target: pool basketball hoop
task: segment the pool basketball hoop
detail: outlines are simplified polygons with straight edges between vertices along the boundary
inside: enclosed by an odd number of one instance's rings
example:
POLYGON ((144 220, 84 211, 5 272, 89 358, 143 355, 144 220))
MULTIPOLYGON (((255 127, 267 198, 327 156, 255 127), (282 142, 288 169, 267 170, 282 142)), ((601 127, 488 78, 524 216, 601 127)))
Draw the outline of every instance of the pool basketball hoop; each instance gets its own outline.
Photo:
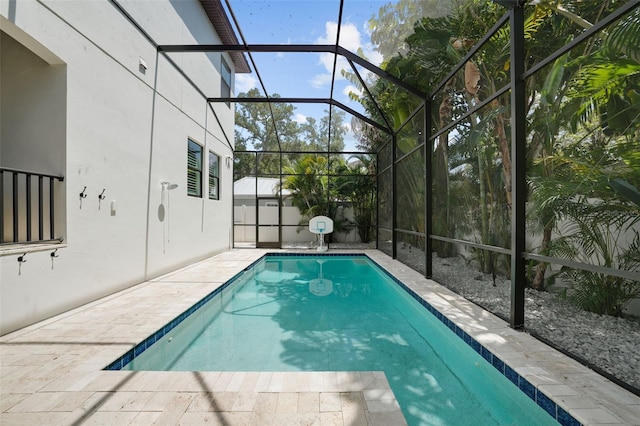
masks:
POLYGON ((316 251, 326 251, 327 247, 324 244, 324 235, 329 234, 333 232, 333 220, 328 217, 324 216, 317 216, 309 220, 309 231, 315 234, 320 234, 320 245, 316 251))

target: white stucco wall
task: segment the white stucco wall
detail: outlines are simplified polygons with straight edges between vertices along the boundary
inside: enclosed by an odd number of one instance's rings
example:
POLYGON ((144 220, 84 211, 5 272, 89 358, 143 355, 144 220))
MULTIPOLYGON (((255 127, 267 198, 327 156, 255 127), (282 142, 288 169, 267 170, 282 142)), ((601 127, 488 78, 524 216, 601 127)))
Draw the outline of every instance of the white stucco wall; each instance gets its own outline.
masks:
MULTIPOLYGON (((17 254, 0 256, 0 335, 96 299, 212 254, 229 249, 232 223, 232 176, 223 159, 232 153, 217 122, 222 122, 229 139, 233 136, 233 111, 224 104, 216 105, 217 120, 203 97, 156 50, 154 46, 107 0, 29 1, 1 1, 0 5, 3 32, 12 34, 19 42, 45 59, 59 58, 62 63, 55 65, 66 72, 66 105, 55 105, 66 117, 63 128, 65 141, 62 171, 64 175, 65 242, 52 262, 50 251, 28 252, 24 265, 17 262, 17 254), (220 156, 220 200, 208 200, 205 172, 204 198, 189 197, 186 193, 187 138, 193 139, 220 156), (178 184, 178 188, 162 195, 162 180, 178 184), (147 63, 146 73, 139 68, 140 57, 147 63), (162 221, 158 213, 161 202, 166 212, 162 221), (80 202, 79 195, 85 186, 87 197, 80 202), (106 198, 100 202, 98 196, 103 190, 106 198), (35 40, 36 49, 27 40, 35 40)), ((163 44, 220 43, 198 0, 156 1, 124 1, 120 2, 156 42, 163 44)), ((216 96, 220 90, 219 72, 220 55, 195 54, 172 56, 207 96, 216 96)), ((3 158, 7 140, 20 133, 46 134, 51 123, 35 121, 28 122, 29 130, 2 131, 3 158)), ((8 167, 22 160, 8 160, 1 165, 8 167)), ((39 140, 34 147, 44 147, 47 141, 39 140)), ((46 91, 42 91, 42 102, 47 102, 46 91)))

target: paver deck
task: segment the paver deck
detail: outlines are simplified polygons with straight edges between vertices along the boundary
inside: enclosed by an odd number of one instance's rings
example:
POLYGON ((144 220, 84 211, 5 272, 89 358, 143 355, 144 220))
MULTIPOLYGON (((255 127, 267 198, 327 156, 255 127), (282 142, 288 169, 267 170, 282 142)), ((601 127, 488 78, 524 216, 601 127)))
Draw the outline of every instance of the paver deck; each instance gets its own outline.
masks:
MULTIPOLYGON (((289 425, 403 425, 405 420, 383 372, 207 372, 103 371, 104 367, 264 254, 267 250, 254 249, 229 251, 141 284, 12 333, 0 337, 0 425, 148 425, 152 424, 289 425)), ((591 425, 614 424, 640 425, 640 398, 524 333, 510 329, 505 322, 377 250, 365 250, 367 254, 530 381, 582 423, 591 425)))

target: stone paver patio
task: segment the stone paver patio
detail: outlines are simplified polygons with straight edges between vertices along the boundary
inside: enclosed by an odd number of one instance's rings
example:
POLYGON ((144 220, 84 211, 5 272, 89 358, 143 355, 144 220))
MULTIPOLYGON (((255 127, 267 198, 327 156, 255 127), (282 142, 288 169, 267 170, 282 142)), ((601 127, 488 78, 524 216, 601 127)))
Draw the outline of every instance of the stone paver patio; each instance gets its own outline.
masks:
MULTIPOLYGON (((267 252, 255 249, 226 252, 4 336, 0 338, 0 425, 143 425, 158 424, 283 425, 403 425, 405 420, 383 372, 207 372, 103 371, 104 367, 267 252)), ((623 389, 524 333, 510 329, 506 323, 379 251, 366 249, 367 254, 417 293, 582 423, 591 425, 640 424, 640 398, 623 389)))

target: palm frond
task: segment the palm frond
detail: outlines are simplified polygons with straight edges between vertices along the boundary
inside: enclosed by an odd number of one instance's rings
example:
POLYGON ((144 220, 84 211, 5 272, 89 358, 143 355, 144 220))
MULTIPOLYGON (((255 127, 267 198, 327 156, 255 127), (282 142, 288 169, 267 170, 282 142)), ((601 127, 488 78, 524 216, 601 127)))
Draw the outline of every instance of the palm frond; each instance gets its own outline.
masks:
POLYGON ((637 8, 614 26, 609 32, 606 42, 607 47, 616 51, 621 52, 636 63, 640 63, 640 9, 637 8))
POLYGON ((607 57, 594 57, 590 65, 582 68, 578 71, 575 77, 571 88, 568 92, 568 96, 573 97, 589 97, 599 101, 607 101, 612 92, 616 92, 625 87, 626 82, 637 78, 640 73, 640 63, 636 61, 628 59, 620 59, 613 63, 607 57))

